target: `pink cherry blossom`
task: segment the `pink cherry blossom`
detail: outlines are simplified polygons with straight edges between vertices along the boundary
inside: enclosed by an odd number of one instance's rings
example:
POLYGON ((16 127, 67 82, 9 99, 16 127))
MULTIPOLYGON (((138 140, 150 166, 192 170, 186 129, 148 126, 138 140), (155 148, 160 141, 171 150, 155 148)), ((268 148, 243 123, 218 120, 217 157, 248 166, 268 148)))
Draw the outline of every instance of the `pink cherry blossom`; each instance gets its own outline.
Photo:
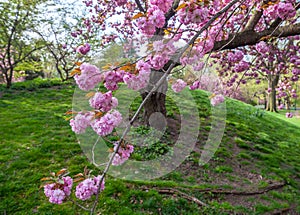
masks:
POLYGON ((186 82, 185 82, 181 79, 177 79, 172 85, 172 87, 171 87, 173 91, 177 93, 181 91, 187 86, 186 82))
POLYGON ((77 133, 75 134, 80 134, 85 132, 86 128, 89 127, 92 120, 94 116, 94 113, 92 112, 80 112, 74 117, 75 118, 70 120, 70 125, 72 128, 73 132, 77 133))
POLYGON ((64 200, 65 200, 67 196, 70 196, 73 183, 73 181, 71 177, 67 176, 68 177, 62 177, 62 179, 58 182, 50 184, 46 184, 44 187, 44 194, 49 198, 49 202, 56 204, 62 204, 64 200))
POLYGON ((149 63, 145 63, 144 61, 138 61, 136 67, 136 68, 139 72, 139 74, 138 75, 134 75, 129 73, 125 74, 123 78, 124 83, 127 84, 128 88, 135 90, 139 90, 145 88, 148 84, 150 76, 151 71, 151 67, 149 63))
POLYGON ((154 26, 158 28, 162 28, 164 26, 165 22, 165 16, 163 12, 164 11, 162 11, 157 7, 155 6, 151 8, 148 11, 148 18, 151 23, 153 23, 154 26))
POLYGON ((284 108, 284 104, 280 104, 278 107, 279 110, 282 110, 284 108))
POLYGON ((293 118, 293 114, 291 112, 287 112, 286 114, 286 118, 293 118))
POLYGON ((270 50, 269 49, 267 45, 266 42, 262 41, 261 41, 255 45, 256 50, 262 54, 266 53, 270 50))
POLYGON ((150 4, 158 7, 162 12, 166 13, 170 8, 173 2, 173 0, 150 0, 150 4))
POLYGON ((100 72, 98 68, 95 66, 87 63, 83 63, 80 67, 81 73, 80 75, 76 74, 74 77, 75 80, 80 89, 86 91, 90 90, 95 88, 96 85, 102 81, 103 81, 103 76, 100 72))
POLYGON ((225 99, 223 95, 219 94, 214 96, 211 98, 211 104, 212 106, 216 106, 221 103, 223 103, 225 99))
POLYGON ((122 120, 122 116, 121 115, 118 111, 114 110, 112 111, 107 113, 103 116, 99 118, 97 118, 93 121, 91 122, 91 126, 96 133, 100 136, 105 136, 111 133, 115 127, 119 125, 120 124, 122 120))
POLYGON ((156 29, 154 23, 151 22, 151 20, 149 20, 145 17, 141 17, 138 21, 137 24, 139 28, 144 35, 146 35, 150 37, 155 33, 156 29))
POLYGON ((90 50, 90 44, 87 43, 84 45, 79 46, 76 50, 77 52, 83 55, 86 55, 90 50))
POLYGON ((249 63, 245 61, 241 61, 241 62, 235 65, 234 70, 236 72, 242 72, 248 69, 249 67, 249 63))
POLYGON ((293 5, 290 3, 279 2, 277 9, 277 14, 281 19, 285 20, 285 19, 294 17, 296 15, 296 11, 293 5))
POLYGON ((113 91, 118 89, 118 83, 123 82, 124 71, 109 71, 105 73, 104 74, 104 79, 105 81, 104 86, 109 90, 113 91))
MULTIPOLYGON (((76 186, 75 196, 79 199, 83 200, 83 201, 88 199, 91 198, 92 195, 96 195, 98 190, 100 181, 102 176, 100 174, 99 176, 91 178, 88 178, 83 181, 76 186)), ((103 191, 105 187, 105 181, 103 178, 103 181, 101 185, 100 191, 103 191)))
POLYGON ((118 6, 122 6, 126 4, 127 2, 127 0, 115 0, 115 1, 117 5, 118 6))
POLYGON ((118 105, 118 101, 114 96, 113 98, 112 93, 113 92, 109 91, 103 94, 100 92, 98 92, 89 100, 90 106, 103 112, 107 112, 114 108, 118 105))
POLYGON ((159 70, 162 69, 164 65, 168 62, 169 58, 168 56, 159 54, 156 54, 156 55, 150 58, 150 63, 153 69, 154 68, 155 70, 159 70))
MULTIPOLYGON (((128 144, 124 147, 120 147, 117 154, 115 156, 113 160, 112 165, 116 166, 121 165, 127 160, 128 160, 131 154, 134 150, 134 146, 133 146, 129 144, 128 144)), ((114 150, 116 150, 117 146, 115 143, 114 150)))

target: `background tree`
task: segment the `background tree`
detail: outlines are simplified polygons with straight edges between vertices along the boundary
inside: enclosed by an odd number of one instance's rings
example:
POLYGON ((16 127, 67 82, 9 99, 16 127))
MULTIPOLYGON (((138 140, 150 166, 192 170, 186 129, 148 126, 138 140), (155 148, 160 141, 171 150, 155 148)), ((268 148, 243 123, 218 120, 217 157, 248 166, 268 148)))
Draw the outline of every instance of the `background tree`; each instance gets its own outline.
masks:
POLYGON ((284 83, 297 81, 299 78, 298 66, 300 58, 298 50, 299 40, 298 36, 294 37, 282 38, 281 39, 273 38, 267 42, 263 41, 259 42, 256 46, 242 47, 235 51, 227 50, 220 53, 216 56, 219 62, 220 68, 218 68, 219 74, 223 79, 226 87, 236 89, 241 84, 245 84, 250 80, 255 80, 257 85, 265 82, 267 83, 266 87, 266 110, 271 111, 277 111, 277 98, 289 95, 283 93, 275 94, 279 83, 284 81, 284 83))
POLYGON ((0 3, 0 14, 1 18, 0 23, 0 51, 1 55, 0 62, 0 70, 2 75, 4 76, 7 87, 9 88, 11 85, 13 77, 13 73, 16 66, 30 56, 34 52, 39 49, 43 48, 43 43, 33 37, 32 33, 31 33, 36 24, 38 11, 37 6, 42 2, 39 0, 28 1, 18 0, 13 0, 11 1, 4 1, 0 3))
MULTIPOLYGON (((42 14, 47 14, 47 16, 41 16, 42 22, 36 29, 36 32, 45 43, 46 44, 46 48, 49 54, 48 57, 50 57, 53 64, 60 78, 64 81, 70 78, 70 74, 76 65, 75 63, 78 61, 85 62, 87 57, 83 55, 76 54, 76 50, 79 45, 84 41, 76 35, 80 35, 80 23, 77 16, 83 16, 84 9, 78 14, 74 15, 74 11, 78 10, 78 6, 82 8, 78 2, 68 2, 57 0, 48 0, 41 8, 42 14)), ((90 38, 90 42, 93 40, 90 38)), ((50 61, 50 59, 45 60, 50 61)))

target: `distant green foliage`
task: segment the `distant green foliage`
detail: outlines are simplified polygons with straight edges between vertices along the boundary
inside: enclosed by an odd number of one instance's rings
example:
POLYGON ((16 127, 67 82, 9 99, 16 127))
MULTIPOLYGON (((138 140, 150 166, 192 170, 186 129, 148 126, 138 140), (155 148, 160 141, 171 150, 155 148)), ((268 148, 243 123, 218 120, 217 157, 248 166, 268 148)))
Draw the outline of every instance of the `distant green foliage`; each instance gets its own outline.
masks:
POLYGON ((55 86, 61 86, 67 84, 73 84, 73 80, 69 80, 68 82, 63 82, 59 79, 49 79, 35 78, 37 79, 20 82, 13 83, 11 89, 9 90, 6 89, 5 85, 0 85, 0 90, 2 91, 6 91, 11 92, 15 90, 25 90, 32 91, 36 90, 40 88, 47 88, 55 86))

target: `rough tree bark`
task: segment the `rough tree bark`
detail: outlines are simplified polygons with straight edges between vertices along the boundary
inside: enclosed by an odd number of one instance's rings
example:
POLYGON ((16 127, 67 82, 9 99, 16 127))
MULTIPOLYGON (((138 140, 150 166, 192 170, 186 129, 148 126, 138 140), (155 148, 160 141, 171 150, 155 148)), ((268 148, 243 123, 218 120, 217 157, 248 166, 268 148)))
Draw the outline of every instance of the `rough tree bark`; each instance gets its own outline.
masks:
MULTIPOLYGON (((152 114, 156 112, 158 112, 166 116, 166 107, 165 103, 166 99, 166 95, 168 88, 168 84, 166 80, 157 90, 156 92, 151 95, 150 99, 148 99, 144 106, 144 114, 143 118, 146 125, 149 125, 149 119, 152 114)), ((164 72, 162 71, 152 71, 151 74, 150 78, 150 82, 147 88, 144 89, 141 93, 141 95, 143 99, 147 96, 149 91, 151 90, 153 85, 158 82, 159 79, 163 76, 164 72)))

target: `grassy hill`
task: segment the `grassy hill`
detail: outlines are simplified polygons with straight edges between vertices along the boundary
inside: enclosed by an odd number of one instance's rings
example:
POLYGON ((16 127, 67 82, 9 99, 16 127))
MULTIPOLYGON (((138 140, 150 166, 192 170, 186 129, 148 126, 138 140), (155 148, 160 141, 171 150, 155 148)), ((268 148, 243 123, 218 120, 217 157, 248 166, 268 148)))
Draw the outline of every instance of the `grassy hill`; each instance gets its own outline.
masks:
MULTIPOLYGON (((121 180, 110 177, 106 180, 106 189, 101 195, 98 208, 99 214, 252 214, 300 214, 300 185, 300 120, 294 118, 291 122, 274 113, 270 114, 238 101, 226 99, 226 126, 221 144, 211 160, 206 164, 200 167, 198 163, 203 149, 203 143, 207 141, 213 118, 207 94, 201 90, 192 92, 198 108, 201 123, 198 141, 193 151, 180 166, 167 175, 155 180, 134 182, 121 180), (202 201, 207 206, 201 206, 202 201)), ((54 81, 36 81, 16 84, 12 90, 1 89, 0 100, 0 214, 86 214, 71 203, 65 203, 59 206, 48 203, 40 186, 42 177, 48 176, 50 172, 66 168, 70 171, 70 175, 74 175, 82 171, 85 166, 98 171, 88 162, 68 124, 64 119, 64 113, 72 107, 72 97, 75 87, 71 84, 62 85, 54 81)), ((154 142, 149 150, 137 149, 132 158, 139 159, 151 159, 171 149, 173 136, 169 134, 162 142, 154 142)), ((168 101, 169 125, 177 121, 179 113, 169 97, 168 101)), ((146 128, 140 127, 135 130, 136 134, 148 132, 146 128)), ((138 98, 131 108, 136 109, 138 98)), ((176 128, 172 128, 171 132, 176 132, 176 128)))

